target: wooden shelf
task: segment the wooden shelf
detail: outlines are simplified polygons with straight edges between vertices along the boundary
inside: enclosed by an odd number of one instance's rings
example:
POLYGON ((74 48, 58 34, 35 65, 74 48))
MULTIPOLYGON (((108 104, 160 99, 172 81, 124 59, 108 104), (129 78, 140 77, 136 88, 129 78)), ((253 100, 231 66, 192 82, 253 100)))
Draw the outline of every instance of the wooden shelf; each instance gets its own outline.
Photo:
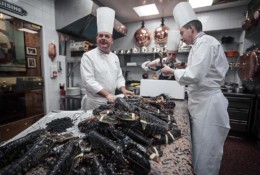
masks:
MULTIPOLYGON (((138 53, 132 53, 126 54, 128 53, 124 54, 116 54, 119 56, 124 56, 128 55, 132 56, 137 55, 137 56, 142 55, 154 55, 152 54, 158 55, 158 53, 154 52, 146 52, 142 53, 144 52, 140 52, 138 53)), ((166 54, 166 52, 162 52, 165 54, 166 54)))

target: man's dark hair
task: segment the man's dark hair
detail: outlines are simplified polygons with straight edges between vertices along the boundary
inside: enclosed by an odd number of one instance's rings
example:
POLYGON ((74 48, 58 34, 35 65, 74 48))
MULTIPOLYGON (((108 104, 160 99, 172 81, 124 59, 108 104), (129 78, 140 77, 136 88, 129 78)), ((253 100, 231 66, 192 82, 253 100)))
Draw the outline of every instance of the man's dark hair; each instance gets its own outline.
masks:
POLYGON ((183 26, 183 27, 187 29, 191 27, 192 26, 194 26, 197 31, 197 32, 201 32, 202 30, 202 23, 198 20, 193 20, 189 22, 183 26))

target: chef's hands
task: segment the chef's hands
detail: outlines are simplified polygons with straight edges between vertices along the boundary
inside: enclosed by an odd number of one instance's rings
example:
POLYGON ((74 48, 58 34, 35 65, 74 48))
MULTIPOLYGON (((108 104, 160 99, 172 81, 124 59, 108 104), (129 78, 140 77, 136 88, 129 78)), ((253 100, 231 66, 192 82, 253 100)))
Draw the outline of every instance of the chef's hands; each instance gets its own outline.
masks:
POLYGON ((122 87, 120 88, 121 92, 125 95, 123 96, 134 95, 134 92, 128 90, 124 87, 122 87))
MULTIPOLYGON (((147 64, 147 67, 154 67, 161 66, 160 59, 155 59, 157 60, 152 61, 147 64)), ((164 62, 164 61, 163 60, 163 62, 164 62)))
MULTIPOLYGON (((106 97, 107 101, 110 103, 114 103, 117 97, 117 96, 111 94, 107 94, 106 97)), ((133 92, 128 90, 124 88, 123 90, 121 87, 121 92, 123 93, 125 97, 129 95, 134 95, 134 93, 133 92)))
POLYGON ((162 66, 164 66, 161 70, 162 74, 165 76, 173 76, 174 74, 174 69, 171 68, 165 64, 162 66))
POLYGON ((156 67, 157 64, 156 61, 151 61, 153 62, 149 62, 147 65, 148 69, 150 67, 156 67))
POLYGON ((107 91, 104 89, 103 89, 96 94, 100 95, 102 97, 106 98, 109 103, 114 103, 117 97, 115 95, 111 94, 107 91))
POLYGON ((117 97, 115 95, 109 94, 106 96, 107 101, 110 103, 114 103, 117 97))
MULTIPOLYGON (((117 96, 114 95, 109 93, 109 92, 104 89, 103 89, 97 93, 99 95, 107 99, 108 103, 114 103, 117 97, 117 96)), ((120 90, 125 96, 130 95, 134 95, 134 94, 133 92, 128 90, 123 86, 120 88, 120 90)))
POLYGON ((174 66, 176 69, 185 69, 187 65, 186 66, 185 62, 180 62, 182 63, 175 63, 174 66))

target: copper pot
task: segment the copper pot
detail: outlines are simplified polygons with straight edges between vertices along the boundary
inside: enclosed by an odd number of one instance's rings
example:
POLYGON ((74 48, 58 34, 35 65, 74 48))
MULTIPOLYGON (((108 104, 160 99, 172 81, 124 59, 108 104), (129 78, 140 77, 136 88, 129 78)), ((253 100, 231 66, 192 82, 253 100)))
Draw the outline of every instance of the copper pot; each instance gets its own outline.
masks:
POLYGON ((252 26, 255 25, 257 24, 255 23, 259 22, 254 18, 254 14, 253 14, 249 16, 250 22, 252 26))
POLYGON ((135 40, 135 42, 136 44, 141 47, 143 46, 147 46, 150 42, 150 32, 144 27, 143 27, 139 29, 135 32, 134 36, 135 40))
POLYGON ((141 46, 139 47, 146 46, 150 43, 150 33, 144 26, 144 21, 142 21, 142 25, 141 28, 136 31, 134 35, 136 45, 141 46))
POLYGON ((259 9, 255 11, 254 14, 254 18, 257 22, 258 21, 260 20, 260 9, 259 9))
POLYGON ((248 52, 239 57, 237 64, 237 68, 238 74, 241 80, 245 80, 246 81, 248 80, 253 81, 257 79, 258 78, 257 74, 258 75, 260 71, 259 71, 260 53, 259 51, 251 51, 249 52, 248 52))
POLYGON ((230 50, 231 51, 226 51, 226 53, 225 51, 226 57, 238 57, 239 56, 239 52, 238 51, 230 50))
POLYGON ((166 44, 168 36, 168 32, 169 28, 167 26, 163 25, 162 25, 156 29, 154 33, 154 39, 157 44, 162 45, 166 44))
POLYGON ((52 42, 51 42, 48 47, 48 54, 52 61, 55 59, 56 55, 56 45, 52 42))
POLYGON ((252 24, 250 18, 246 18, 242 23, 242 28, 245 30, 249 30, 252 26, 252 24))

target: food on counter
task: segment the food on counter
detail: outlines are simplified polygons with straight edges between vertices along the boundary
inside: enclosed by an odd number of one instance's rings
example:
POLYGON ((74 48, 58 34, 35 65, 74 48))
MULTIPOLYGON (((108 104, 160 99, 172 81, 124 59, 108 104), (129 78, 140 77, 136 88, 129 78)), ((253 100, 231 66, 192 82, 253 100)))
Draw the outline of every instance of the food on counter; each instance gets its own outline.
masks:
POLYGON ((57 119, 53 120, 45 125, 47 126, 46 129, 47 131, 51 133, 58 133, 65 132, 67 128, 69 128, 73 126, 74 125, 72 120, 68 117, 64 117, 66 118, 57 119))
POLYGON ((172 143, 181 137, 181 133, 172 114, 175 106, 174 100, 162 94, 156 97, 151 97, 131 96, 127 98, 122 98, 118 97, 115 104, 102 105, 93 111, 93 115, 78 123, 77 127, 73 124, 73 120, 69 117, 57 118, 46 124, 46 128, 42 130, 37 135, 32 133, 22 138, 15 140, 4 146, 0 147, 0 157, 7 148, 10 158, 5 164, 1 163, 0 174, 61 174, 65 173, 72 174, 82 174, 83 172, 89 174, 94 174, 98 172, 98 174, 148 174, 151 170, 150 159, 160 163, 160 158, 164 153, 154 146, 166 145, 172 143), (77 130, 80 137, 64 131, 72 126, 77 130))

